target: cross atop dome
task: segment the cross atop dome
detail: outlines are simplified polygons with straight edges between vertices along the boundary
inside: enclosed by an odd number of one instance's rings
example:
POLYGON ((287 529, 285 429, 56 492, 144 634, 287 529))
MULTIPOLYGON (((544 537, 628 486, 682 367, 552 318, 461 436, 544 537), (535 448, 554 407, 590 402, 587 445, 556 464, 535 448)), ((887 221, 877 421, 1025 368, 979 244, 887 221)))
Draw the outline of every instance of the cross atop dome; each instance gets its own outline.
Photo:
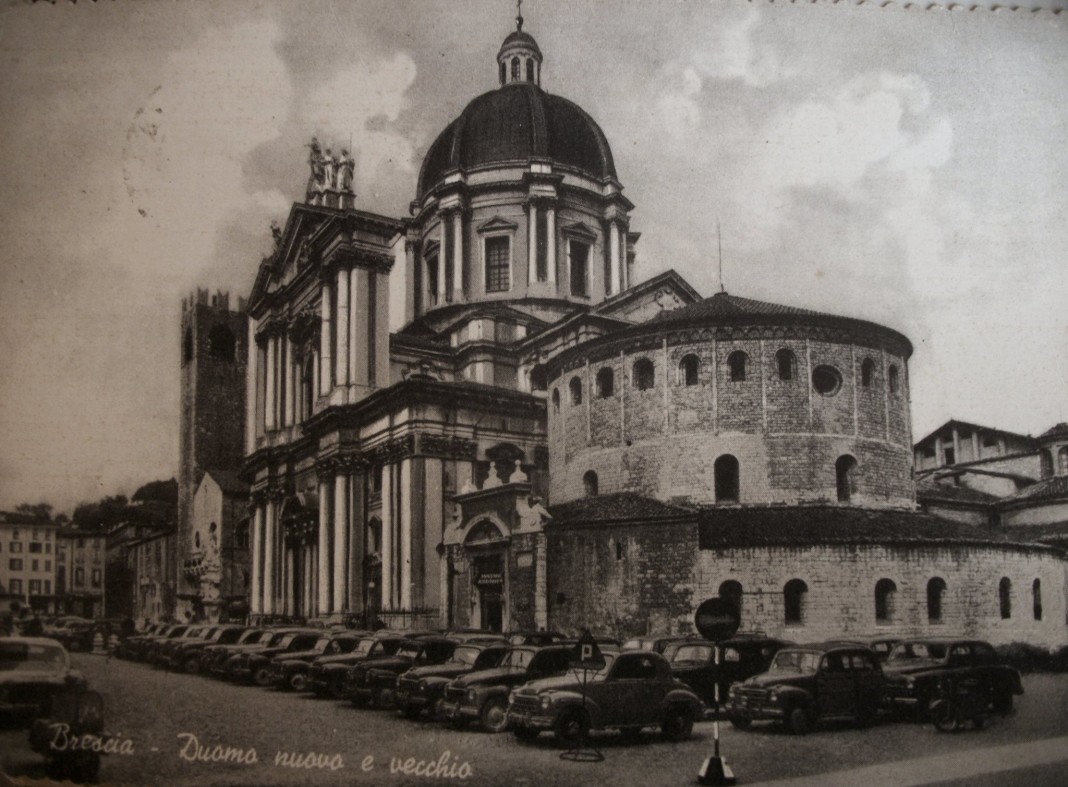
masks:
POLYGON ((542 55, 534 38, 528 33, 523 32, 523 18, 521 12, 522 0, 517 0, 516 30, 506 37, 497 56, 499 75, 499 84, 503 86, 515 83, 522 83, 540 85, 540 75, 542 55))

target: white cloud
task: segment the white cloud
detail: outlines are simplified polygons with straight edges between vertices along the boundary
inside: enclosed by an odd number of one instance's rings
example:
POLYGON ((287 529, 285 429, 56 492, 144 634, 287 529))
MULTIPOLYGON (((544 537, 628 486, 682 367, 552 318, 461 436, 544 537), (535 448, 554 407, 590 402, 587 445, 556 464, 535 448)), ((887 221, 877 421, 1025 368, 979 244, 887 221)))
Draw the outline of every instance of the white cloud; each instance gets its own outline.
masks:
POLYGON ((408 92, 415 80, 416 68, 414 61, 405 53, 396 53, 392 57, 374 62, 364 62, 336 74, 325 82, 306 99, 301 109, 302 116, 323 135, 322 144, 337 151, 348 146, 351 135, 353 156, 356 160, 355 187, 358 194, 372 190, 377 180, 396 178, 398 172, 407 175, 414 171, 415 151, 411 140, 403 134, 382 127, 387 123, 392 123, 409 104, 408 92))
POLYGON ((718 38, 705 44, 694 54, 693 63, 705 77, 723 80, 730 79, 740 79, 748 86, 765 87, 791 75, 793 71, 785 65, 777 52, 772 46, 754 42, 754 34, 761 17, 757 10, 751 8, 743 18, 720 25, 718 29, 718 38))

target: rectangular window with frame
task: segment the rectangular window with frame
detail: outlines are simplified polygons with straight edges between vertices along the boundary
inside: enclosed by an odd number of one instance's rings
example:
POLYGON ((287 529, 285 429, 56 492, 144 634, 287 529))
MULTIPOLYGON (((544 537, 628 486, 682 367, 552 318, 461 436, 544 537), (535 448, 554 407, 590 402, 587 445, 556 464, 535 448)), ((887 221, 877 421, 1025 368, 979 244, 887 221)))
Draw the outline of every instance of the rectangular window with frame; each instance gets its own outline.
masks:
POLYGON ((21 559, 13 558, 9 560, 9 569, 12 571, 23 571, 23 563, 21 559))
POLYGON ((22 581, 19 579, 12 579, 10 582, 10 593, 17 595, 21 595, 22 591, 22 581))
POLYGON ((22 553, 22 546, 21 542, 11 542, 10 547, 10 551, 13 553, 22 553))
POLYGON ((41 553, 43 545, 39 542, 31 542, 29 545, 29 553, 41 553))
POLYGON ((507 292, 510 288, 510 239, 506 236, 494 236, 485 238, 484 244, 485 258, 486 292, 507 292))
POLYGON ((101 571, 98 569, 94 569, 92 572, 92 587, 97 588, 101 587, 101 571))
POLYGON ((41 580, 29 580, 29 591, 31 595, 39 595, 41 592, 41 580))
POLYGON ((569 243, 570 285, 570 291, 572 295, 583 296, 588 296, 589 292, 588 281, 589 245, 572 239, 569 243))

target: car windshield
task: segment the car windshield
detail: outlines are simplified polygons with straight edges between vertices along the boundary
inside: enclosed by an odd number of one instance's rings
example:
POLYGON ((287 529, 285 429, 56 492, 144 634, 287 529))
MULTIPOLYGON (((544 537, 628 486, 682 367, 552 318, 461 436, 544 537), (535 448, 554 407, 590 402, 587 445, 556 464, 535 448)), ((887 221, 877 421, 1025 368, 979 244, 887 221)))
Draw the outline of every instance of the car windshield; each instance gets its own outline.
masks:
POLYGON ((255 644, 261 641, 266 636, 267 632, 260 630, 247 631, 239 640, 238 644, 255 644))
POLYGON ((377 640, 367 638, 359 641, 359 642, 355 649, 352 651, 354 655, 360 656, 364 656, 370 653, 372 648, 377 640))
POLYGON ((66 652, 58 645, 17 642, 0 642, 0 671, 31 670, 39 670, 43 668, 49 668, 58 670, 67 667, 68 659, 66 652))
POLYGON ((899 662, 923 659, 940 661, 945 658, 947 650, 946 645, 941 643, 919 642, 899 643, 891 652, 888 658, 888 662, 899 662))
POLYGON ((820 652, 788 650, 777 654, 770 668, 769 672, 790 672, 815 673, 820 660, 820 652))
POLYGON ((464 647, 460 647, 455 650, 449 660, 449 664, 458 664, 468 666, 473 665, 479 656, 480 650, 476 648, 464 647))
POLYGON ((408 644, 401 647, 395 655, 402 658, 415 660, 420 653, 420 646, 408 644))
POLYGON ((275 633, 265 644, 269 647, 274 647, 283 646, 295 636, 295 634, 287 634, 279 632, 281 633, 275 633))
POLYGON ((501 663, 502 667, 521 669, 525 669, 532 659, 536 652, 536 649, 520 648, 514 648, 507 653, 501 663))
POLYGON ((331 638, 329 636, 325 637, 321 637, 317 639, 312 650, 319 653, 325 652, 331 642, 331 638))
POLYGON ((677 645, 669 649, 666 655, 669 661, 673 663, 688 662, 707 662, 711 660, 712 652, 712 646, 696 644, 698 645, 677 645))
POLYGON ((350 652, 357 642, 350 637, 336 638, 331 640, 325 651, 325 655, 336 655, 350 652))

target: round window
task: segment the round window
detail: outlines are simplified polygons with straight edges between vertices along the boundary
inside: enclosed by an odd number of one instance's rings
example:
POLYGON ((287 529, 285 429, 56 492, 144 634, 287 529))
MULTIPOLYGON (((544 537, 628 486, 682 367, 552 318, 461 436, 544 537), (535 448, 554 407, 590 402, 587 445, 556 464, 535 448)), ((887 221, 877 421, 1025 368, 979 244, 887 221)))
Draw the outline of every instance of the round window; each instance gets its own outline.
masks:
POLYGON ((840 373, 833 367, 824 365, 814 368, 812 375, 812 380, 813 386, 817 392, 825 396, 833 396, 841 389, 842 379, 840 373))

